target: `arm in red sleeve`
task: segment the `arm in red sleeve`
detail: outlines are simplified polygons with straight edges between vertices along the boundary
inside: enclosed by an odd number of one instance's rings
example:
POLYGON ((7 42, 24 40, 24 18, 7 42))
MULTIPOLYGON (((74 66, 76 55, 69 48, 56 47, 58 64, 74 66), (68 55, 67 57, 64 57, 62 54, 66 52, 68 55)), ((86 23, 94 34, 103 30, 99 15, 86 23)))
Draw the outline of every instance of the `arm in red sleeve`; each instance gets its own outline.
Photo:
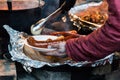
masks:
POLYGON ((120 50, 120 9, 119 0, 108 0, 109 8, 109 18, 104 26, 103 26, 97 30, 88 35, 84 37, 82 37, 75 39, 71 39, 66 42, 66 52, 73 60, 78 61, 92 61, 100 59, 114 52, 115 51, 116 51, 120 50))

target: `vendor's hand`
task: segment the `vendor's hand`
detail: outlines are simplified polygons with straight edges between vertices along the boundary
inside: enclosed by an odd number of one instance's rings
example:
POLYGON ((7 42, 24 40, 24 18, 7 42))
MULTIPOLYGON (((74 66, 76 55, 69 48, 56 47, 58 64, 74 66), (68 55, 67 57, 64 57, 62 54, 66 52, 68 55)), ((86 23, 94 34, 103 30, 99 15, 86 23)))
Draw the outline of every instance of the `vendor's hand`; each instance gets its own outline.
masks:
POLYGON ((54 44, 48 45, 52 48, 56 48, 56 50, 49 52, 43 53, 43 52, 41 53, 47 56, 51 56, 62 57, 67 57, 67 54, 65 53, 66 49, 65 48, 66 42, 65 41, 63 42, 59 42, 54 44))

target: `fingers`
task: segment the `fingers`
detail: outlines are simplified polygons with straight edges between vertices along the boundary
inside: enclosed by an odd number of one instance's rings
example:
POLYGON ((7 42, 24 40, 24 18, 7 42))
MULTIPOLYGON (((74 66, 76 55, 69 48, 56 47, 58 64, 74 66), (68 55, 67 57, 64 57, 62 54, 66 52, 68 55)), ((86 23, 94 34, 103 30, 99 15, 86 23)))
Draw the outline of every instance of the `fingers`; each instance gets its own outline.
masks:
POLYGON ((65 46, 66 42, 64 40, 63 42, 59 42, 54 44, 54 43, 49 45, 50 48, 57 48, 57 49, 65 46))
POLYGON ((52 44, 48 46, 51 48, 57 48, 58 50, 59 46, 59 43, 55 44, 52 44))
POLYGON ((61 52, 65 52, 65 48, 66 42, 60 42, 56 44, 53 44, 49 45, 49 48, 54 48, 58 51, 61 52))
POLYGON ((51 56, 62 57, 66 57, 67 55, 64 51, 63 53, 61 52, 56 51, 53 51, 45 53, 47 56, 51 56))
POLYGON ((42 55, 47 56, 51 56, 60 57, 64 58, 68 56, 67 55, 65 52, 60 52, 57 50, 53 50, 55 51, 45 52, 40 52, 42 55))
POLYGON ((61 42, 59 45, 58 51, 61 52, 65 52, 65 48, 66 42, 61 42))
POLYGON ((65 42, 61 42, 54 44, 49 45, 51 49, 52 48, 56 48, 56 50, 48 52, 39 52, 42 54, 48 56, 52 56, 61 57, 65 57, 66 56, 65 49, 66 42, 64 41, 65 42))

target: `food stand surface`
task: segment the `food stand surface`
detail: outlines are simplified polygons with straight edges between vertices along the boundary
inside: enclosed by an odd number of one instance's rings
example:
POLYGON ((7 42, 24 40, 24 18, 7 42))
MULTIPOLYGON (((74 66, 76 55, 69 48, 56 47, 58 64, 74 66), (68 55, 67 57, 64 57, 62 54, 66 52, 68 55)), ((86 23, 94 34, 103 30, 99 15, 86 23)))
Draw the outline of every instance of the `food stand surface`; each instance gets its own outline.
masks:
MULTIPOLYGON (((29 73, 30 71, 30 74, 28 75, 36 76, 41 73, 41 77, 45 78, 44 74, 48 74, 50 76, 46 76, 49 78, 52 77, 52 80, 57 80, 55 79, 61 78, 62 75, 63 79, 64 80, 66 80, 66 78, 69 79, 67 80, 72 79, 80 76, 75 76, 77 75, 81 75, 82 77, 79 77, 82 78, 80 79, 85 78, 87 77, 84 77, 83 76, 95 77, 92 75, 99 75, 98 77, 102 78, 101 75, 104 77, 103 75, 106 74, 110 73, 112 71, 112 67, 111 63, 112 65, 114 60, 113 57, 114 59, 114 54, 112 54, 104 58, 94 62, 86 62, 88 61, 82 62, 77 62, 77 63, 73 61, 70 60, 66 61, 62 62, 64 63, 55 62, 57 63, 51 63, 35 60, 33 60, 26 56, 23 52, 24 41, 26 40, 20 36, 24 36, 22 35, 25 33, 17 31, 13 29, 7 25, 2 26, 7 30, 10 35, 10 41, 12 45, 9 45, 9 51, 12 57, 11 60, 12 58, 12 60, 17 62, 16 65, 17 65, 16 68, 18 68, 18 74, 18 75, 22 75, 20 74, 23 70, 24 73, 24 70, 29 73), (20 66, 23 66, 23 69, 20 69, 20 66), (57 75, 57 78, 55 74, 59 74, 59 76, 57 75), (39 73, 38 71, 39 69, 39 73)), ((120 62, 116 63, 119 64, 119 63, 120 62)), ((44 80, 43 78, 42 80, 44 80)), ((115 66, 114 67, 115 69, 115 66)), ((118 66, 117 67, 118 69, 118 66)))

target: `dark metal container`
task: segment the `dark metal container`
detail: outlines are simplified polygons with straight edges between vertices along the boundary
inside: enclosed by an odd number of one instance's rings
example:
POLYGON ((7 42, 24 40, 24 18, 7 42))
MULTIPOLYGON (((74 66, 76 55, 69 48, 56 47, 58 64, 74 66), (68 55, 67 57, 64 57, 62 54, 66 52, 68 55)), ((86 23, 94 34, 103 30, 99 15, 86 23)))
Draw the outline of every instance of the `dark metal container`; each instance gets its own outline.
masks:
POLYGON ((7 1, 0 1, 1 6, 0 7, 0 57, 2 58, 3 53, 7 53, 8 52, 9 36, 6 31, 3 27, 3 25, 7 24, 8 25, 14 29, 19 31, 23 31, 29 34, 31 34, 30 31, 30 26, 36 22, 41 18, 41 7, 39 3, 39 0, 34 0, 36 1, 31 2, 31 0, 27 0, 19 1, 14 0, 10 1, 9 0, 7 1))

